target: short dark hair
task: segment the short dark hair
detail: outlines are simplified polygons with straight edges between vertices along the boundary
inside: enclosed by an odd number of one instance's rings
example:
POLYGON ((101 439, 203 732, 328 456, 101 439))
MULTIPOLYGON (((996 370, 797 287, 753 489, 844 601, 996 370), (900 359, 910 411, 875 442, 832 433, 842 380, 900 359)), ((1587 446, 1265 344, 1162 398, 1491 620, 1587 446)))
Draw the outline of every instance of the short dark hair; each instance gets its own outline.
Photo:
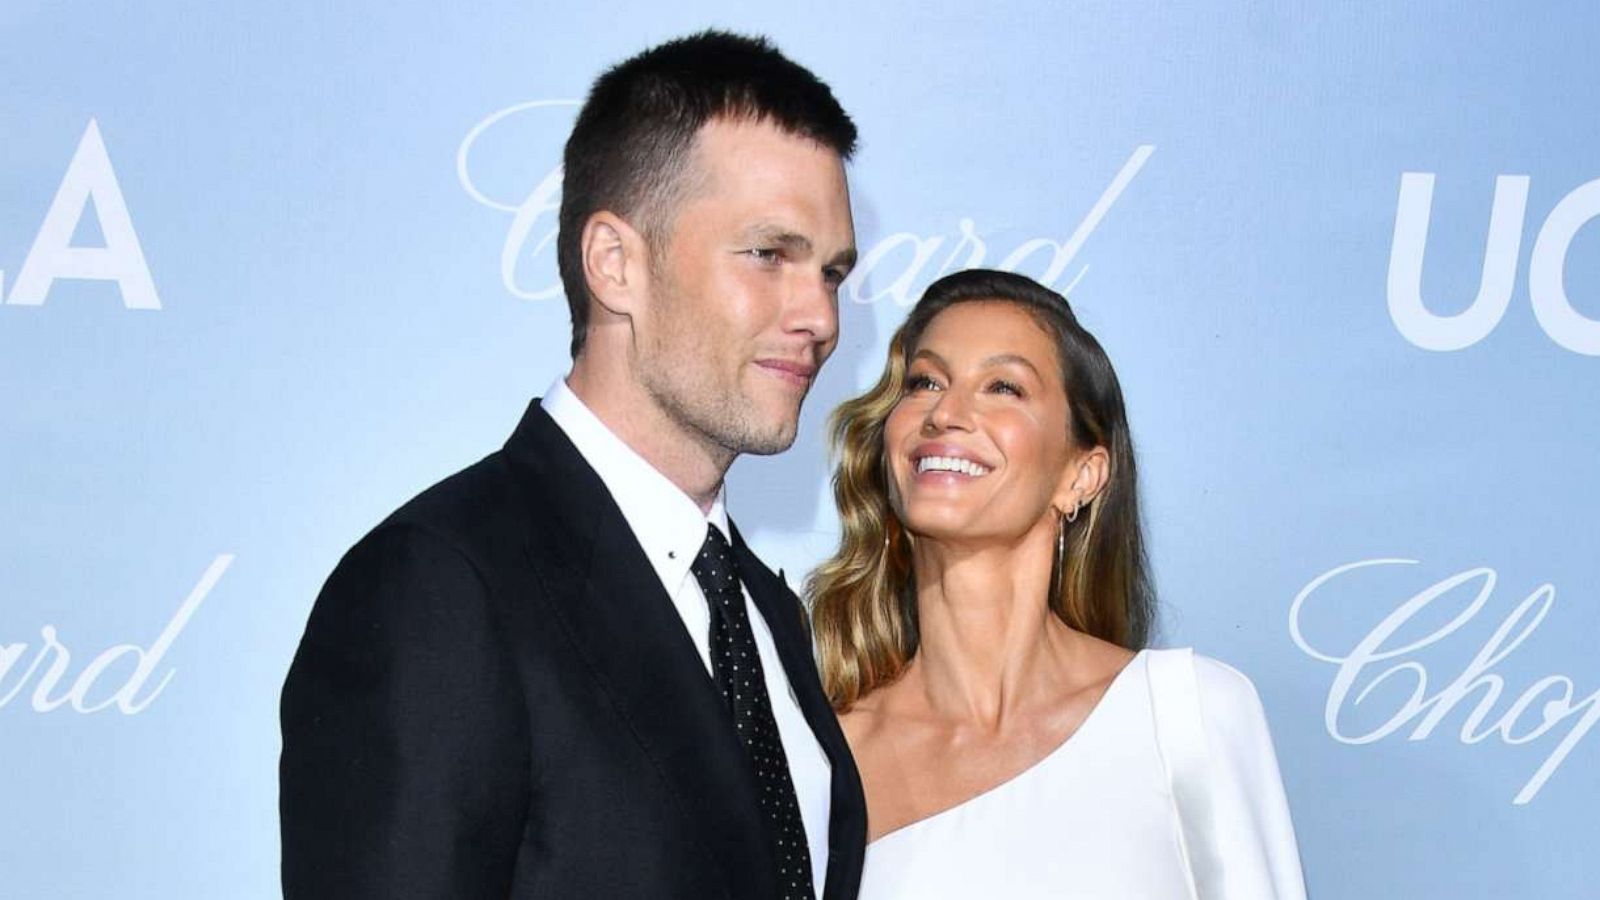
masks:
POLYGON ((630 220, 655 247, 672 214, 694 139, 703 126, 716 119, 768 122, 791 134, 811 139, 848 160, 855 149, 857 130, 826 84, 778 51, 764 38, 707 30, 653 47, 609 69, 596 80, 566 143, 557 247, 558 266, 572 317, 572 356, 576 357, 584 346, 591 297, 583 272, 580 247, 583 227, 594 213, 607 209, 630 220))

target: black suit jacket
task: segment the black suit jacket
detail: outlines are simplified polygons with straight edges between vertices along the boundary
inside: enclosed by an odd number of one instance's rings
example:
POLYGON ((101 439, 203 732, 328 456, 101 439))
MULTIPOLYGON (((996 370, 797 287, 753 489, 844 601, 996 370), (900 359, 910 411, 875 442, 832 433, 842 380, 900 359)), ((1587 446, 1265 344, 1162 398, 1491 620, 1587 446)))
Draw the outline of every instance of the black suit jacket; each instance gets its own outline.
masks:
MULTIPOLYGON (((672 898, 756 900, 777 896, 773 859, 757 799, 757 785, 727 709, 658 577, 602 482, 536 400, 504 448, 413 499, 361 540, 342 560, 319 595, 283 690, 281 779, 282 875, 287 898, 672 898)), ((855 898, 865 844, 865 809, 858 774, 819 683, 801 607, 793 593, 752 554, 734 529, 731 541, 745 587, 768 625, 799 705, 833 767, 826 900, 855 898)))

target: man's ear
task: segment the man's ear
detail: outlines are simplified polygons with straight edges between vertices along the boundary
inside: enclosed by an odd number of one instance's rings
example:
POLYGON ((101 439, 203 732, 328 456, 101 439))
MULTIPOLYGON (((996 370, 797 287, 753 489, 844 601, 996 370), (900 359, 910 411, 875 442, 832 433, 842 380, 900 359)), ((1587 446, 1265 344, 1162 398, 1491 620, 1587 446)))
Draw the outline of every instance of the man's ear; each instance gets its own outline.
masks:
POLYGON ((1103 491, 1108 483, 1110 472, 1109 453, 1101 446, 1097 446, 1075 456, 1063 472, 1054 498, 1054 505, 1065 514, 1070 512, 1076 507, 1085 507, 1103 491))
POLYGON ((601 308, 597 312, 630 319, 638 310, 648 286, 647 247, 643 236, 625 220, 612 212, 601 210, 591 215, 584 225, 580 247, 580 257, 586 284, 601 308))

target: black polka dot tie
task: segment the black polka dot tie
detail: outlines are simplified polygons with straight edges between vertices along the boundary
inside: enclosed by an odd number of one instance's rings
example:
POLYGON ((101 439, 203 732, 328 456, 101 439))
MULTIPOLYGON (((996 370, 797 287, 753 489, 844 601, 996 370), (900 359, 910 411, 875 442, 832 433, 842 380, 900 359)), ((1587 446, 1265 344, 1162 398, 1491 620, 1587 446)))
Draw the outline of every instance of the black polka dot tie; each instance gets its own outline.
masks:
POLYGON ((808 845, 786 757, 765 684, 764 675, 731 549, 715 526, 708 526, 706 541, 691 568, 706 597, 711 612, 710 649, 713 676, 733 714, 738 735, 752 762, 761 793, 760 803, 771 832, 778 868, 781 900, 813 900, 812 872, 808 845))

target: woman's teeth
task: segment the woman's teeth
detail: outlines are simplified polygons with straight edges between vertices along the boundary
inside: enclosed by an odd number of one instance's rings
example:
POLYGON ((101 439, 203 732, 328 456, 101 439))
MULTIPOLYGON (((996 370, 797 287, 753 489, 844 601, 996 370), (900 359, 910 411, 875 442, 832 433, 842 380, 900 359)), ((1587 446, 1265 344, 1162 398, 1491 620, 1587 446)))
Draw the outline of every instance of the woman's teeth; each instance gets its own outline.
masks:
POLYGON ((988 473, 990 469, 973 461, 954 457, 945 457, 932 456, 919 459, 916 464, 916 470, 918 474, 930 471, 945 471, 958 473, 973 477, 979 477, 988 473))

